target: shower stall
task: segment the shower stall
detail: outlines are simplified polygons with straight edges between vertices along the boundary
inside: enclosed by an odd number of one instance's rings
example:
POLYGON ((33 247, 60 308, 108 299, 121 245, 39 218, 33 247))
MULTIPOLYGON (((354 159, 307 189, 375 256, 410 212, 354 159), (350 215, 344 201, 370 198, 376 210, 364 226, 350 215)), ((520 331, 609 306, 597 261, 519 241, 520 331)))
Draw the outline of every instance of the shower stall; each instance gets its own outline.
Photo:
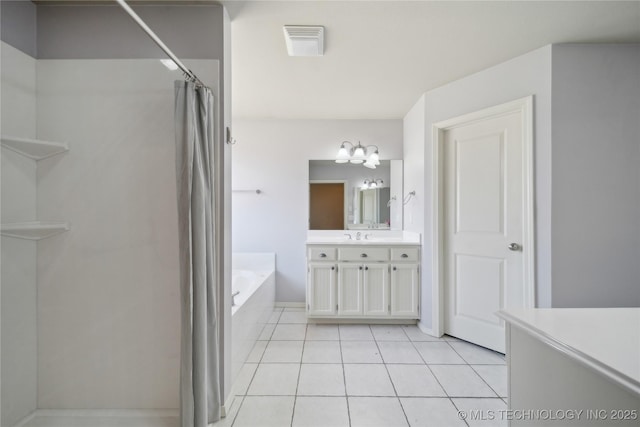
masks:
MULTIPOLYGON (((166 57, 118 6, 36 5, 30 2, 2 2, 1 83, 1 208, 0 427, 63 425, 110 425, 149 426, 178 426, 180 359, 180 301, 174 129, 174 80, 183 80, 182 72, 169 70, 159 60, 166 57)), ((216 142, 227 157, 223 130, 228 122, 228 97, 224 82, 228 67, 224 57, 229 17, 220 5, 181 6, 146 5, 135 7, 166 40, 184 50, 183 61, 213 91, 216 101, 216 142), (204 35, 206 47, 188 47, 204 35)), ((229 339, 230 321, 221 331, 223 343, 229 339)), ((230 319, 230 297, 221 315, 230 319)), ((224 394, 230 387, 230 376, 225 369, 224 394)), ((220 201, 228 201, 230 192, 226 187, 220 201)))

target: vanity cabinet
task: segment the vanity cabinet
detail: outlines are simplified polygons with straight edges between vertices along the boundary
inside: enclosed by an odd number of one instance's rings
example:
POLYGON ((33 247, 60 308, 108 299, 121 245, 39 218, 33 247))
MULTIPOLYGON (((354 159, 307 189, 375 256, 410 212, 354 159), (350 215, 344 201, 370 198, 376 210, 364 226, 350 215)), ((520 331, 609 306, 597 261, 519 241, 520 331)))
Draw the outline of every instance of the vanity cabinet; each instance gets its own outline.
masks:
POLYGON ((308 266, 307 295, 307 313, 309 317, 345 319, 419 319, 419 247, 393 247, 350 244, 342 246, 323 246, 309 245, 307 250, 308 266))

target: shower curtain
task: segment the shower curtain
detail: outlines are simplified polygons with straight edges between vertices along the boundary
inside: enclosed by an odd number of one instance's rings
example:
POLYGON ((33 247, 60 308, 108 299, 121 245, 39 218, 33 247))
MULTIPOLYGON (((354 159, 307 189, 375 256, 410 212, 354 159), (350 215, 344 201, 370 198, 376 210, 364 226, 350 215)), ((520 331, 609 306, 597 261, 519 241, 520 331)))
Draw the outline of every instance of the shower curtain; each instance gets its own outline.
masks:
POLYGON ((220 419, 219 332, 219 315, 217 305, 218 289, 215 255, 218 251, 216 231, 214 227, 215 190, 214 143, 214 117, 213 94, 209 88, 197 86, 192 82, 175 81, 175 94, 176 165, 180 256, 181 323, 181 358, 180 395, 181 403, 180 414, 182 427, 204 427, 220 419))

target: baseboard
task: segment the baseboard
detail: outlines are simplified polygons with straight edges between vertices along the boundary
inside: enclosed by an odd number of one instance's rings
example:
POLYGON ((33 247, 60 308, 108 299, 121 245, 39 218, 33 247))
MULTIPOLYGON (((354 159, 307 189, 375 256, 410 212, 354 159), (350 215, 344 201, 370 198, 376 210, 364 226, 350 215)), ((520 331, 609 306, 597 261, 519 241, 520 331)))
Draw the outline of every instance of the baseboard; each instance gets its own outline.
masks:
POLYGON ((98 417, 102 418, 117 417, 144 418, 152 419, 160 417, 179 417, 179 409, 87 409, 37 409, 13 426, 16 427, 22 427, 35 418, 40 417, 98 417))
POLYGON ((274 305, 275 307, 284 308, 305 308, 305 303, 303 302, 275 302, 274 305))
POLYGON ((35 416, 37 411, 35 410, 23 418, 19 421, 12 427, 22 427, 32 420, 35 416))
POLYGON ((435 334, 432 329, 426 326, 423 322, 419 320, 417 323, 417 327, 423 332, 431 336, 439 338, 440 336, 435 334))

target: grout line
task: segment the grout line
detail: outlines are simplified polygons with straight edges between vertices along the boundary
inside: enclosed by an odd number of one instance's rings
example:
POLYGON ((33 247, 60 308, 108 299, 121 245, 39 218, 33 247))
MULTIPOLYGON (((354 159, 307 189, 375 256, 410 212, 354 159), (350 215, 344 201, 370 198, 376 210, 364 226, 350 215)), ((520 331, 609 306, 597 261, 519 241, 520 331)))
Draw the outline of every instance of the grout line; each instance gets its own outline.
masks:
POLYGON ((344 367, 344 361, 342 349, 342 339, 339 325, 337 326, 338 332, 338 336, 340 352, 341 364, 343 375, 343 380, 345 392, 345 397, 347 408, 347 413, 348 417, 349 427, 351 427, 352 423, 351 418, 351 411, 349 401, 349 397, 347 392, 347 388, 346 373, 344 367))
MULTIPOLYGON (((450 396, 449 399, 450 402, 456 410, 457 411, 461 411, 457 406, 450 396)), ((469 424, 467 420, 465 419, 461 420, 469 427, 469 424)))
POLYGON ((485 384, 497 397, 501 397, 499 395, 487 382, 471 365, 455 348, 456 347, 452 346, 449 342, 449 345, 458 356, 464 360, 470 368, 485 384))

